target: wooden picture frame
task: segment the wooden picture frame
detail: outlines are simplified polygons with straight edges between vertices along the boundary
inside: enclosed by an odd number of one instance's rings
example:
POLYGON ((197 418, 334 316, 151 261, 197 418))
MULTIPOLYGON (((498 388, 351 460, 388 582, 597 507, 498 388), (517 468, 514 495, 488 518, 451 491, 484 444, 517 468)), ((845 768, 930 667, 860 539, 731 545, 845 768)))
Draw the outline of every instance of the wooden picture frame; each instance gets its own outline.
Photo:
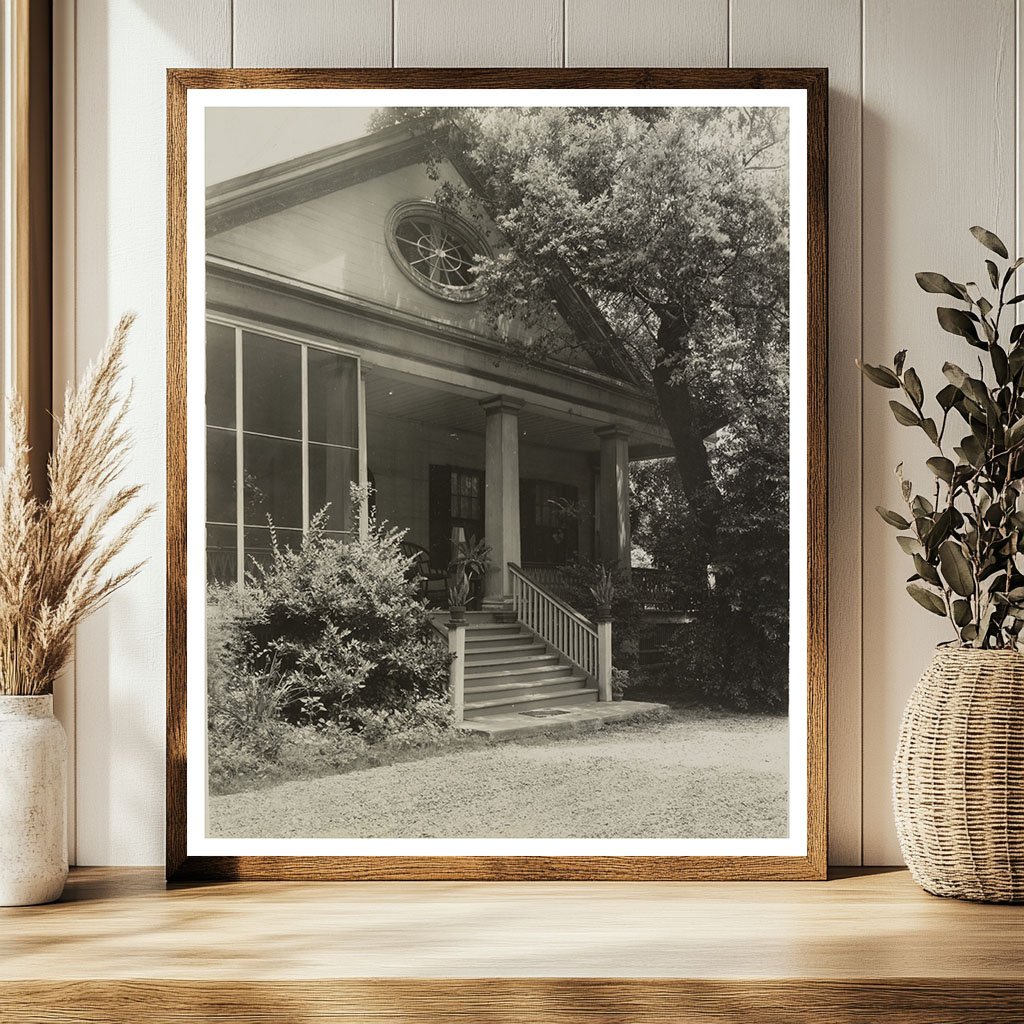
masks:
POLYGON ((293 879, 357 880, 386 879, 566 880, 821 879, 826 875, 827 405, 827 71, 820 69, 523 69, 397 70, 170 69, 167 78, 168 200, 167 505, 167 879, 252 880, 293 879), (188 422, 186 357, 189 225, 187 215, 189 94, 197 90, 545 89, 800 90, 806 95, 806 380, 807 680, 806 703, 806 847, 793 855, 595 856, 313 856, 190 852, 187 834, 189 809, 187 616, 188 422))

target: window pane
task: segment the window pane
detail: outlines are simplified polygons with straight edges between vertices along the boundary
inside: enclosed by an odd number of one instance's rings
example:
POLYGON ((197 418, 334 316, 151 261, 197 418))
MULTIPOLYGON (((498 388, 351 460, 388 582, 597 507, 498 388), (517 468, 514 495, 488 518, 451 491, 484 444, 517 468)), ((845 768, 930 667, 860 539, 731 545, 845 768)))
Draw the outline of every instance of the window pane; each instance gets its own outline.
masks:
POLYGON ((206 390, 207 424, 231 428, 236 426, 235 387, 235 329, 226 326, 210 323, 207 327, 206 358, 206 390))
POLYGON ((308 380, 308 427, 310 441, 348 446, 353 448, 358 447, 358 390, 357 361, 353 358, 312 348, 307 349, 308 380))
POLYGON ((206 533, 207 567, 207 582, 234 583, 237 579, 237 541, 236 528, 229 526, 208 525, 206 533))
POLYGON ((243 339, 243 430, 299 439, 301 434, 301 347, 295 344, 246 333, 243 339))
POLYGON ((481 482, 482 474, 476 471, 452 469, 451 474, 451 515, 456 518, 467 519, 482 519, 481 482))
POLYGON ((269 514, 275 526, 302 528, 302 451, 300 442, 245 434, 243 439, 244 497, 245 524, 265 526, 269 514))
POLYGON ((207 427, 207 519, 212 522, 233 523, 237 522, 236 509, 236 431, 207 427))
POLYGON ((337 448, 314 444, 309 444, 309 505, 311 518, 329 502, 330 507, 325 528, 334 531, 348 531, 353 528, 350 495, 350 484, 358 482, 358 452, 345 448, 337 448))
MULTIPOLYGON (((246 571, 251 571, 253 560, 266 567, 271 562, 272 545, 270 529, 264 528, 246 527, 244 531, 244 547, 246 571)), ((301 545, 303 535, 301 530, 277 529, 276 534, 279 547, 297 550, 301 545)))

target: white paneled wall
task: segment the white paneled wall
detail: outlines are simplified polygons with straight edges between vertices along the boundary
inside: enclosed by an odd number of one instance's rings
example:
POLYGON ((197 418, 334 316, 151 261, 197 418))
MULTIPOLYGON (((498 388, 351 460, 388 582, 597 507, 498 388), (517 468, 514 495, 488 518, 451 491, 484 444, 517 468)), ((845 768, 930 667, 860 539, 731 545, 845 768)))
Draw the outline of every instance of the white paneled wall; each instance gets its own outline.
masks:
MULTIPOLYGON (((927 391, 942 385, 940 368, 945 359, 963 361, 963 347, 935 326, 935 298, 917 289, 912 276, 919 270, 940 270, 956 280, 983 280, 982 250, 967 232, 972 224, 989 227, 1011 244, 1015 234, 1017 182, 1015 140, 1017 113, 1015 54, 1016 14, 1012 0, 976 2, 959 0, 866 0, 863 147, 864 228, 863 234, 864 356, 871 364, 889 360, 896 349, 908 348, 908 365, 918 365, 927 391)), ((884 413, 885 401, 876 388, 864 400, 863 683, 864 762, 863 851, 867 863, 887 863, 899 858, 889 811, 889 766, 901 710, 935 643, 947 639, 940 620, 907 601, 905 559, 873 508, 899 499, 891 467, 904 458, 908 467, 922 465, 930 446, 920 431, 896 427, 884 413)))
POLYGON ((830 299, 829 348, 830 372, 829 521, 832 558, 844 568, 830 575, 830 711, 829 752, 830 854, 834 863, 858 863, 860 856, 860 816, 850 811, 859 807, 861 796, 861 594, 854 582, 859 580, 861 519, 859 495, 861 464, 860 429, 860 382, 853 366, 861 350, 861 93, 860 0, 829 0, 829 18, 820 18, 820 0, 732 0, 731 66, 825 66, 829 68, 830 166, 830 299))
MULTIPOLYGON (((899 856, 890 820, 888 770, 902 704, 940 634, 902 591, 906 567, 872 507, 893 500, 892 464, 923 454, 913 434, 888 421, 880 394, 863 392, 852 360, 859 354, 876 363, 905 346, 928 382, 951 349, 934 325, 931 300, 913 285, 913 271, 932 268, 963 277, 974 275, 980 254, 966 231, 980 222, 1021 246, 1021 0, 501 0, 347 0, 60 0, 57 47, 57 182, 59 211, 58 310, 66 327, 58 337, 57 365, 65 376, 83 368, 123 308, 141 314, 129 360, 137 388, 133 423, 138 446, 130 472, 160 501, 164 483, 164 72, 171 66, 829 66, 831 77, 831 282, 830 401, 831 435, 830 836, 833 863, 895 863, 899 856)), ((77 660, 58 702, 75 738, 74 815, 79 863, 160 863, 163 856, 163 523, 158 515, 134 543, 135 556, 150 558, 145 571, 82 633, 77 660)))

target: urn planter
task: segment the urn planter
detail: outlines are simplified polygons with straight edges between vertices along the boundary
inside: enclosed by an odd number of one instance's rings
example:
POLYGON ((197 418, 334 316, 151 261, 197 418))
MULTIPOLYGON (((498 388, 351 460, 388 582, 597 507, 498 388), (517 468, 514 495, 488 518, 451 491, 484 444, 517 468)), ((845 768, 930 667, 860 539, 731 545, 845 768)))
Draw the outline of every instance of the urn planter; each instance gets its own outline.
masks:
POLYGON ((64 729, 53 714, 52 695, 0 696, 0 906, 20 906, 52 902, 61 896, 68 873, 65 807, 66 801, 67 746, 64 729))
POLYGON ((1012 650, 982 650, 940 647, 912 694, 903 716, 894 767, 893 791, 897 831, 904 858, 916 882, 934 895, 989 902, 1024 902, 1024 655, 1012 650))

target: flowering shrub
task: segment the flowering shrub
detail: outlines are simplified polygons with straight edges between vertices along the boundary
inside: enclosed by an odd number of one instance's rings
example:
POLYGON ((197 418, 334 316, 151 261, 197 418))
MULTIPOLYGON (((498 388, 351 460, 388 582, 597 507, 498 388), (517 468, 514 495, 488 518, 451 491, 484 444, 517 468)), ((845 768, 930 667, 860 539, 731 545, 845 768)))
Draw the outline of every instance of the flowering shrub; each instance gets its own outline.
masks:
POLYGON ((372 708, 397 711, 427 696, 441 696, 446 692, 448 655, 427 620, 424 604, 407 575, 408 559, 400 549, 403 533, 371 522, 366 539, 345 543, 323 535, 322 517, 316 517, 298 550, 275 544, 269 564, 252 568, 244 591, 217 589, 222 614, 233 623, 230 637, 220 642, 235 667, 279 674, 290 686, 289 715, 296 720, 323 721, 351 718, 354 711, 372 708))
POLYGON ((427 620, 424 604, 407 574, 408 559, 401 551, 402 532, 371 523, 365 539, 344 543, 324 535, 322 515, 315 518, 299 549, 291 550, 275 543, 269 564, 251 568, 245 588, 215 585, 209 588, 207 629, 208 697, 211 758, 231 761, 224 767, 251 775, 261 763, 276 759, 288 724, 378 735, 422 725, 437 729, 450 722, 437 708, 447 705, 448 651, 427 620))

